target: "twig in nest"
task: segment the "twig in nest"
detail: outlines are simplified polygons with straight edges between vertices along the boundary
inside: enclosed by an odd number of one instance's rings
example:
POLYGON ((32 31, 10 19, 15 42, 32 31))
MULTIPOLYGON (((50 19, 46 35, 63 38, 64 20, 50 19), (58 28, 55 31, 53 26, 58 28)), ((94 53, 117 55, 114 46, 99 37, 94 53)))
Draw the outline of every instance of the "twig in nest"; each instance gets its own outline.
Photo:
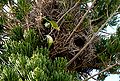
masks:
POLYGON ((78 0, 78 2, 72 7, 64 14, 62 16, 57 22, 58 24, 64 17, 64 16, 72 10, 79 4, 80 0, 78 0))
POLYGON ((98 18, 90 21, 92 22, 96 21, 102 18, 103 16, 103 15, 98 18))

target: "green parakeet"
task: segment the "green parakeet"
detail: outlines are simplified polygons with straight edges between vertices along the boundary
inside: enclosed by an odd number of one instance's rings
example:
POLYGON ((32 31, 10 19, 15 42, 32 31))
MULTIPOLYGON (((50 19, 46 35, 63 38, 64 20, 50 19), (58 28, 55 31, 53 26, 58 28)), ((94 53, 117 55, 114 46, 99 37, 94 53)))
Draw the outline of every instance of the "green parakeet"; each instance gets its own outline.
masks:
POLYGON ((48 48, 49 49, 53 43, 53 39, 50 35, 46 35, 47 38, 48 48))
POLYGON ((45 25, 45 27, 49 28, 49 25, 52 25, 50 26, 57 30, 60 31, 60 28, 59 28, 57 23, 54 21, 48 18, 44 17, 42 18, 45 19, 47 22, 43 25, 45 25))

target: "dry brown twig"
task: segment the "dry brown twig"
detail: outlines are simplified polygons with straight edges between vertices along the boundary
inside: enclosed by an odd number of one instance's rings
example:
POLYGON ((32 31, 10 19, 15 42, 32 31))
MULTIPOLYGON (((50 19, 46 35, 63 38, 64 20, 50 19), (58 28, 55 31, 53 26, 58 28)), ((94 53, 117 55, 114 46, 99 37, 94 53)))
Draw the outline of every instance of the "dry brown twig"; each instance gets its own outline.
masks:
POLYGON ((80 55, 83 50, 85 50, 85 49, 94 39, 100 31, 100 29, 101 31, 108 22, 116 13, 117 10, 118 12, 119 7, 120 9, 120 4, 118 7, 115 11, 106 21, 98 30, 95 34, 94 32, 94 35, 92 37, 84 46, 72 59, 65 65, 68 66, 80 55))
POLYGON ((35 0, 36 6, 38 9, 36 9, 38 14, 40 15, 36 17, 38 18, 36 18, 38 31, 40 36, 43 37, 41 32, 40 29, 41 25, 42 13, 43 0, 35 0))
POLYGON ((114 67, 115 66, 119 65, 117 64, 118 63, 114 64, 110 66, 109 66, 105 69, 99 72, 98 73, 93 75, 88 78, 87 78, 84 80, 82 81, 87 81, 95 76, 100 74, 114 67))

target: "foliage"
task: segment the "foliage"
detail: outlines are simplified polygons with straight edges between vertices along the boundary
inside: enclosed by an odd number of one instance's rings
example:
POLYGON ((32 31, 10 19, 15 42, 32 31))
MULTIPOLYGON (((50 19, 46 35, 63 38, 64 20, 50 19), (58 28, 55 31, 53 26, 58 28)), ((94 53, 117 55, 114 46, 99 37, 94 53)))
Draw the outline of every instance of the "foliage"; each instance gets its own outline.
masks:
POLYGON ((17 19, 21 21, 25 21, 27 14, 30 12, 31 8, 30 2, 27 2, 27 0, 18 0, 18 1, 17 5, 13 7, 12 11, 15 12, 15 15, 17 19))
POLYGON ((67 60, 63 58, 56 58, 55 61, 50 60, 49 57, 49 50, 45 48, 39 48, 39 43, 36 41, 37 37, 34 30, 33 29, 27 30, 27 31, 23 33, 21 27, 16 27, 12 30, 12 34, 9 36, 13 36, 5 43, 6 52, 4 52, 4 57, 2 61, 3 64, 0 65, 1 67, 0 72, 1 70, 0 76, 1 76, 0 80, 3 81, 29 81, 27 80, 36 81, 69 81, 67 80, 73 81, 77 81, 76 74, 75 72, 68 72, 64 70, 65 66, 67 62, 67 60))
POLYGON ((23 27, 17 26, 19 27, 14 27, 14 28, 11 33, 12 34, 10 38, 13 40, 18 41, 24 39, 23 36, 24 32, 22 28, 23 27))
MULTIPOLYGON (((120 57, 118 57, 119 56, 120 48, 119 44, 120 44, 120 38, 119 38, 119 34, 118 33, 120 32, 118 30, 116 35, 112 35, 109 38, 101 38, 100 42, 96 45, 96 48, 98 55, 101 57, 101 59, 103 59, 103 61, 106 61, 107 62, 106 60, 111 60, 111 61, 114 61, 113 63, 115 63, 116 60, 115 59, 120 57), (102 58, 102 57, 104 57, 102 58)), ((119 28, 118 28, 119 29, 119 28)))
POLYGON ((1 23, 0 26, 0 53, 1 55, 4 50, 4 47, 3 46, 5 42, 5 36, 6 38, 5 32, 5 28, 1 23))
POLYGON ((69 71, 69 73, 64 70, 64 67, 67 61, 63 58, 58 58, 54 60, 56 61, 52 62, 49 58, 48 55, 48 51, 47 49, 39 48, 41 49, 36 48, 38 49, 33 53, 32 57, 28 58, 27 56, 16 53, 18 54, 15 54, 13 53, 10 55, 8 60, 10 64, 1 66, 1 74, 0 72, 1 77, 0 80, 3 81, 19 81, 23 80, 28 81, 28 80, 35 81, 68 81, 66 80, 75 81, 73 80, 77 81, 78 80, 74 77, 75 75, 75 73, 70 73, 69 71))
MULTIPOLYGON (((98 54, 97 54, 99 58, 99 60, 103 63, 103 67, 102 65, 100 70, 99 68, 100 71, 109 65, 115 64, 115 63, 119 62, 120 58, 120 40, 119 31, 120 33, 119 29, 118 27, 117 32, 115 35, 112 35, 108 38, 101 37, 101 38, 100 42, 96 44, 96 49, 98 54)), ((111 69, 110 69, 104 73, 101 74, 101 76, 100 74, 98 78, 103 81, 108 75, 109 74, 116 74, 114 73, 118 74, 119 72, 119 70, 120 66, 116 66, 114 67, 111 69)))

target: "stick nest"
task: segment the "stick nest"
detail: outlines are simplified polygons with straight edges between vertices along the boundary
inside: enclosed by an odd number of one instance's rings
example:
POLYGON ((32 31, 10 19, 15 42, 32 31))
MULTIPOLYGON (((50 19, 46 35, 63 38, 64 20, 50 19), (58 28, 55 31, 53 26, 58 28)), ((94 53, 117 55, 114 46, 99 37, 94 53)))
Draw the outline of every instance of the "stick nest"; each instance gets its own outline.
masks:
MULTIPOLYGON (((72 59, 79 51, 80 50, 82 49, 85 44, 89 41, 93 34, 92 34, 93 32, 90 26, 91 26, 87 18, 84 21, 80 26, 75 32, 69 41, 66 43, 67 38, 68 38, 73 30, 79 22, 84 14, 86 12, 81 10, 80 9, 80 5, 78 5, 78 6, 66 15, 58 24, 60 28, 60 31, 54 30, 50 35, 53 37, 54 41, 54 45, 52 49, 51 47, 50 54, 51 59, 55 59, 57 57, 63 57, 67 58, 68 61, 72 59)), ((70 70, 72 70, 80 72, 89 72, 94 69, 99 68, 98 65, 99 62, 97 57, 96 54, 95 43, 100 39, 96 38, 92 43, 90 43, 87 47, 79 56, 74 62, 67 67, 70 70)), ((75 0, 72 1, 72 3, 69 1, 67 1, 67 4, 65 8, 61 2, 64 0, 59 1, 51 0, 44 0, 43 4, 42 2, 42 7, 41 9, 42 17, 47 16, 48 16, 53 20, 57 22, 64 13, 76 3, 75 0)), ((43 26, 40 26, 40 30, 42 34, 42 35, 50 33, 51 29, 46 30, 43 26)), ((30 13, 35 13, 37 16, 37 10, 34 11, 34 8, 33 11, 33 12, 30 13)), ((86 10, 87 6, 87 4, 85 8, 86 10)), ((33 16, 32 18, 35 20, 33 16)), ((38 26, 38 23, 37 24, 38 26)))

